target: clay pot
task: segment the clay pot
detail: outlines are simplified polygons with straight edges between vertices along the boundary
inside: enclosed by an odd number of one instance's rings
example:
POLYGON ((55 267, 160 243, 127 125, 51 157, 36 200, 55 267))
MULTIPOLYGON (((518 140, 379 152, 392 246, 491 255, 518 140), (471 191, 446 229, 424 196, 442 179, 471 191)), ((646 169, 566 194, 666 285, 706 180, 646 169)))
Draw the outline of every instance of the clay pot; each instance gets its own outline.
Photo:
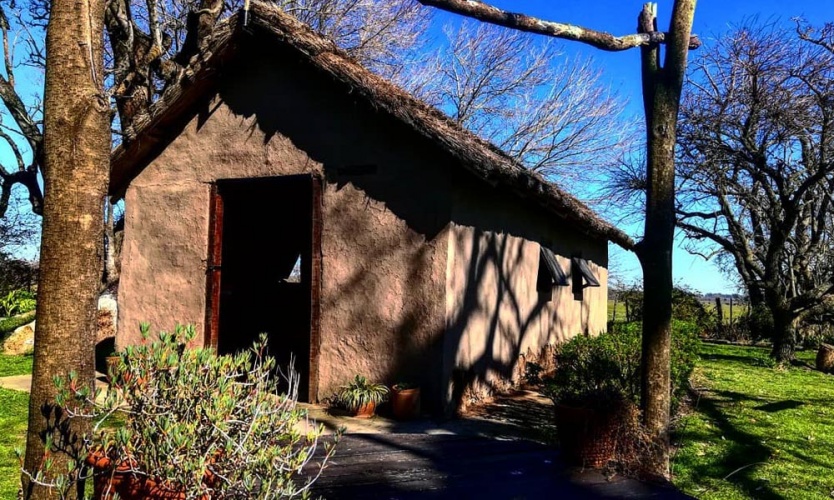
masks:
POLYGON ((616 412, 603 412, 592 409, 555 404, 555 410, 557 430, 563 456, 568 463, 590 468, 602 468, 613 458, 616 447, 617 419, 616 412))
POLYGON ((353 416, 357 418, 363 418, 367 419, 372 417, 375 415, 376 407, 376 402, 368 402, 358 407, 354 412, 353 416))
MULTIPOLYGON (((125 500, 186 500, 185 492, 169 488, 147 477, 131 472, 132 467, 129 462, 123 462, 113 467, 111 459, 99 450, 89 454, 85 461, 89 465, 95 469, 93 500, 112 500, 117 493, 120 499, 125 500)), ((207 470, 204 482, 210 486, 217 479, 207 470)), ((203 495, 200 500, 210 500, 209 495, 203 495)))
POLYGON ((391 394, 391 398, 392 412, 395 419, 400 420, 410 420, 419 416, 420 412, 420 388, 398 389, 397 386, 393 386, 391 394))

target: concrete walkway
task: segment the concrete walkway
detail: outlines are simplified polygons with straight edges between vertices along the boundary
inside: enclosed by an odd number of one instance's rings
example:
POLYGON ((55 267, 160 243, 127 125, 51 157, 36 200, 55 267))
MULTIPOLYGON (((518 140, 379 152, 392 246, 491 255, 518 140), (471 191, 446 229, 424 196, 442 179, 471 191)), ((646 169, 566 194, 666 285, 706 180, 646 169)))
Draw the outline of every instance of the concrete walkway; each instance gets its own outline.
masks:
POLYGON ((31 385, 31 375, 15 375, 17 376, 0 377, 0 388, 29 392, 31 385))
MULTIPOLYGON (((311 422, 323 425, 327 434, 343 428, 345 435, 338 445, 336 455, 317 482, 313 492, 334 500, 375 498, 388 499, 448 498, 458 500, 464 498, 489 499, 495 498, 534 499, 564 498, 571 499, 627 498, 632 499, 668 499, 679 500, 691 498, 670 487, 654 485, 619 476, 606 476, 601 471, 569 467, 562 462, 558 450, 534 440, 547 435, 552 410, 549 400, 533 392, 519 391, 472 409, 465 418, 438 421, 425 418, 407 422, 400 422, 379 416, 369 419, 359 419, 333 412, 322 406, 300 403, 308 412, 311 422)), ((31 375, 0 377, 0 388, 30 391, 31 375)), ((97 387, 105 388, 104 378, 97 378, 97 387)), ((317 472, 307 469, 308 475, 317 472)))

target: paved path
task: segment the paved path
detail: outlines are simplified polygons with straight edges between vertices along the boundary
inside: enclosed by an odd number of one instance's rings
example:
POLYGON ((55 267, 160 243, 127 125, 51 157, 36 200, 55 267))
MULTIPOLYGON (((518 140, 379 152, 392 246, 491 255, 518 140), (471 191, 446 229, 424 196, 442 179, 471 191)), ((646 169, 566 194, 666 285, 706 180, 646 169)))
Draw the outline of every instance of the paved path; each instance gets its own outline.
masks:
POLYGON ((22 391, 29 392, 31 385, 31 375, 15 375, 17 376, 0 377, 0 388, 22 391))
MULTIPOLYGON (((344 428, 346 433, 338 444, 336 454, 315 485, 313 497, 321 495, 330 500, 373 499, 399 500, 422 499, 505 499, 528 500, 557 498, 562 499, 624 499, 681 500, 691 498, 675 490, 647 484, 621 477, 606 478, 601 472, 568 467, 561 461, 558 451, 552 447, 522 438, 531 436, 531 420, 551 422, 549 400, 531 392, 520 391, 473 409, 466 418, 443 421, 424 419, 407 422, 399 422, 380 417, 364 420, 331 413, 321 406, 304 404, 313 420, 324 425, 330 435, 336 428, 344 428)), ((31 375, 0 377, 0 388, 29 391, 31 375)), ((537 425, 539 432, 533 437, 547 437, 547 424, 537 425)), ((307 468, 307 474, 314 473, 314 468, 307 468)))
MULTIPOLYGON (((682 500, 691 498, 674 490, 619 477, 607 478, 597 471, 568 468, 561 462, 558 452, 550 447, 525 440, 503 440, 474 436, 411 434, 352 434, 343 437, 337 446, 335 455, 314 486, 313 497, 321 495, 330 500, 375 499, 398 500, 425 499, 509 499, 526 500, 549 499, 603 499, 610 498, 682 500)), ((306 472, 311 475, 318 469, 311 467, 306 472)))

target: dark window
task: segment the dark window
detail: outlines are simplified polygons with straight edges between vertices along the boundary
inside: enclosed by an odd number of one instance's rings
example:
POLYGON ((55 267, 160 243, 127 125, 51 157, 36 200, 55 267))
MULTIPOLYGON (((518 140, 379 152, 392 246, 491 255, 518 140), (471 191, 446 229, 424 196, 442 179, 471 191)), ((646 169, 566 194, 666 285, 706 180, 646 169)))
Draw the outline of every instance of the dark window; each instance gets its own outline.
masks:
POLYGON ((572 257, 571 264, 572 286, 575 300, 582 300, 584 287, 600 287, 599 281, 590 268, 588 261, 579 257, 572 257))
POLYGON ((537 291, 545 296, 546 300, 552 300, 552 288, 555 286, 568 286, 568 277, 559 264, 554 253, 548 248, 542 246, 540 249, 540 255, 537 280, 537 291))

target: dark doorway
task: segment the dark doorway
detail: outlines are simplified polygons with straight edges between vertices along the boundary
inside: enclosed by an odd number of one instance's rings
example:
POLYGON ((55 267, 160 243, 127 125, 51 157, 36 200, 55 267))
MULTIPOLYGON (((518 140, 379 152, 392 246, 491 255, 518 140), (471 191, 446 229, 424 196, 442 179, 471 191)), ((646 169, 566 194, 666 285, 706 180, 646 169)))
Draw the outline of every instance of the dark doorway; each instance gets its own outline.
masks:
POLYGON ((317 348, 312 341, 317 326, 318 272, 313 272, 314 253, 319 247, 313 223, 319 190, 314 188, 315 179, 308 175, 218 181, 212 203, 213 213, 212 256, 210 264, 209 313, 207 328, 208 343, 215 345, 220 354, 230 354, 246 349, 263 333, 268 335, 269 354, 275 357, 279 367, 286 368, 292 357, 299 376, 299 399, 306 402, 316 397, 311 392, 311 381, 317 348))

